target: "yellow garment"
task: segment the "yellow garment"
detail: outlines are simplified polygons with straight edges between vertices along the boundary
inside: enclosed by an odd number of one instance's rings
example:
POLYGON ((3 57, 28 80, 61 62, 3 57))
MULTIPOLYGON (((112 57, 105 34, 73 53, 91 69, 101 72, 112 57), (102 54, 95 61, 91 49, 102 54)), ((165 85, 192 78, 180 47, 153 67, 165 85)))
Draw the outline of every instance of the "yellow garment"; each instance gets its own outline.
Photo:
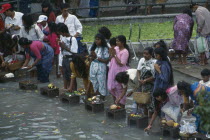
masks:
POLYGON ((89 66, 86 62, 86 65, 88 69, 87 68, 88 72, 87 70, 88 75, 87 78, 82 78, 83 77, 79 74, 78 70, 76 70, 73 62, 70 62, 70 68, 72 72, 71 77, 71 79, 77 78, 81 78, 83 79, 83 83, 86 90, 87 90, 88 86, 89 82, 90 83, 90 87, 89 92, 92 94, 94 94, 93 86, 92 85, 89 79, 88 80, 89 76, 89 66))

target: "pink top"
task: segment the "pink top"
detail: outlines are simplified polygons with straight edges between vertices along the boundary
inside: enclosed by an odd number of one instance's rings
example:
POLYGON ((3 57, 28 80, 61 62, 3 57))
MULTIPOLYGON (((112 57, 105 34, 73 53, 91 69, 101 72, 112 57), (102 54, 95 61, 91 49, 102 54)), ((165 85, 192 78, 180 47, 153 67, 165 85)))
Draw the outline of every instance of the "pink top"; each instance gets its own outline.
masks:
MULTIPOLYGON (((120 66, 117 62, 115 58, 112 58, 110 62, 110 64, 108 76, 108 82, 107 80, 108 88, 109 92, 113 95, 118 98, 121 95, 122 91, 123 88, 121 84, 118 83, 115 79, 116 75, 120 72, 122 72, 127 70, 130 68, 127 65, 128 60, 129 56, 129 53, 127 49, 124 49, 120 51, 119 47, 117 47, 119 46, 115 47, 116 54, 117 56, 120 60, 123 65, 124 66, 120 66)), ((125 96, 120 102, 121 104, 125 104, 125 96)))
MULTIPOLYGON (((35 55, 37 59, 41 59, 42 57, 40 51, 44 48, 44 44, 43 46, 42 42, 38 41, 33 41, 31 45, 30 46, 30 51, 35 55)), ((30 57, 29 53, 26 53, 26 58, 29 58, 30 57)))
POLYGON ((53 48, 55 56, 56 54, 57 56, 60 52, 59 47, 61 47, 57 44, 56 40, 58 37, 56 33, 51 33, 53 34, 49 34, 47 37, 49 41, 50 46, 53 48))

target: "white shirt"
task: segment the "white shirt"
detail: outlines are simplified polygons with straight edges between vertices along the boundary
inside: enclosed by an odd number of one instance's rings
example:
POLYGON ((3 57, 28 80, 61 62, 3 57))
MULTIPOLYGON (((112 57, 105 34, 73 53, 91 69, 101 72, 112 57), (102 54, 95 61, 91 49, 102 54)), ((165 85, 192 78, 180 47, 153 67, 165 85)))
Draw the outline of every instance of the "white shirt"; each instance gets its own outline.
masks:
POLYGON ((29 40, 38 40, 43 41, 44 37, 44 35, 40 28, 35 24, 34 25, 33 24, 31 28, 28 33, 27 31, 26 33, 25 27, 23 26, 21 26, 20 33, 20 37, 24 37, 28 39, 29 40))
POLYGON ((66 24, 69 30, 70 35, 73 36, 78 32, 80 34, 82 34, 82 25, 81 23, 76 16, 69 14, 65 21, 64 20, 64 19, 62 15, 58 16, 57 16, 56 20, 56 24, 61 23, 62 23, 66 24))
MULTIPOLYGON (((60 38, 61 42, 64 42, 66 46, 66 47, 70 48, 70 51, 74 53, 77 53, 78 51, 78 46, 77 41, 75 37, 65 37, 61 36, 60 38), (70 39, 72 43, 71 42, 71 47, 70 44, 70 39)), ((73 54, 65 50, 62 50, 62 54, 63 56, 67 55, 71 55, 73 54)))
MULTIPOLYGON (((143 58, 141 58, 138 64, 137 70, 141 70, 143 67, 149 67, 153 69, 154 69, 154 64, 155 64, 157 60, 152 58, 149 60, 145 60, 144 56, 143 58), (149 62, 149 61, 151 62, 147 64, 149 64, 149 66, 145 65, 146 62, 149 62)), ((148 69, 149 69, 150 68, 148 68, 148 69)))
POLYGON ((204 82, 202 79, 199 83, 208 87, 210 87, 210 79, 208 82, 204 82))
MULTIPOLYGON (((16 11, 13 20, 11 17, 7 16, 5 20, 5 28, 7 29, 11 27, 13 23, 16 27, 17 26, 21 27, 22 25, 22 19, 23 13, 17 12, 16 11)), ((14 34, 19 35, 20 31, 21 30, 11 30, 11 34, 14 34)))

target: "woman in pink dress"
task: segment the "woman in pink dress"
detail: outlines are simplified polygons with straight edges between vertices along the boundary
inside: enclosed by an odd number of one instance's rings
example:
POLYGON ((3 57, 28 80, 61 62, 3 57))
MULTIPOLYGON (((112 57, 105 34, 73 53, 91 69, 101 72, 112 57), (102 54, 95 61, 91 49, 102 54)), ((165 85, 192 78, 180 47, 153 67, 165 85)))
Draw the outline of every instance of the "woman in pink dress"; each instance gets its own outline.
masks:
POLYGON ((126 99, 126 96, 123 96, 122 93, 123 88, 121 84, 116 81, 115 80, 116 75, 120 72, 122 72, 128 70, 129 68, 128 63, 129 65, 129 60, 130 56, 129 47, 126 43, 126 39, 125 36, 121 35, 119 35, 116 40, 116 42, 117 46, 111 51, 111 56, 112 58, 110 64, 108 75, 108 88, 109 92, 113 95, 113 98, 115 103, 120 105, 123 107, 124 107, 126 99))

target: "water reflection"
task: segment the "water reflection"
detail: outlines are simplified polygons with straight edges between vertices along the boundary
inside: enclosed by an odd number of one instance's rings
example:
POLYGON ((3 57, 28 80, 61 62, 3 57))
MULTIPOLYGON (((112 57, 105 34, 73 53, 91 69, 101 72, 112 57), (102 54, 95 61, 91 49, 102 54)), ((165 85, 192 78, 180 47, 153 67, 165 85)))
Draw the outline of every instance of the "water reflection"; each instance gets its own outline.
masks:
MULTIPOLYGON (((81 104, 72 106, 71 105, 62 103, 58 98, 50 98, 40 95, 38 90, 34 91, 28 91, 18 90, 18 82, 9 82, 7 83, 1 83, 0 86, 0 139, 5 140, 33 139, 56 139, 63 140, 68 139, 77 140, 81 139, 100 140, 118 140, 116 139, 125 140, 154 140, 161 139, 161 135, 153 135, 149 136, 141 130, 133 127, 127 127, 127 123, 126 119, 116 121, 109 119, 107 119, 104 113, 93 114, 92 112, 89 112, 84 109, 84 104, 80 103, 81 104)), ((190 82, 197 80, 180 74, 175 72, 175 81, 187 79, 190 82)), ((126 110, 129 114, 132 110, 132 96, 127 99, 126 110)), ((58 80, 51 76, 51 79, 56 86, 62 87, 62 79, 58 80)), ((112 98, 108 97, 105 106, 107 107, 113 103, 112 98)), ((78 86, 82 82, 78 80, 78 86)), ((45 85, 39 85, 40 88, 45 85)))

